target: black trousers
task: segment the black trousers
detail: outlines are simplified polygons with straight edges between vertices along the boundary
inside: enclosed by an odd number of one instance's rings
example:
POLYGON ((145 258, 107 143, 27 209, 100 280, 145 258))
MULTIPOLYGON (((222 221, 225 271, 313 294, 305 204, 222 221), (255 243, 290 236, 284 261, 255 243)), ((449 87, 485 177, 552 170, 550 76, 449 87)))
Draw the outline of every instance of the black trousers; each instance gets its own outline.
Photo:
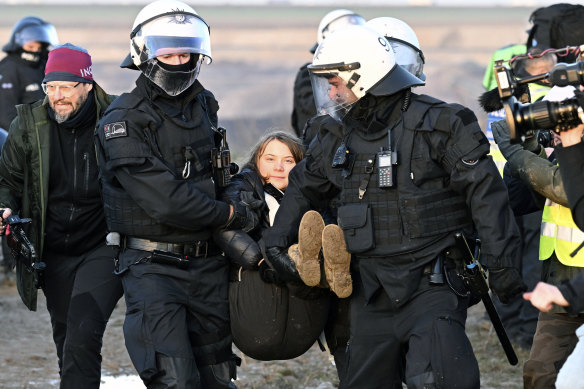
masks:
POLYGON ((44 275, 44 284, 43 291, 45 295, 53 329, 53 337, 57 350, 61 379, 60 388, 89 389, 99 389, 101 374, 101 351, 103 334, 112 312, 123 293, 120 278, 114 275, 113 251, 105 243, 82 255, 72 256, 61 254, 45 253, 44 259, 47 265, 44 275))
POLYGON ((452 292, 447 285, 434 286, 429 284, 425 275, 410 301, 396 310, 382 288, 372 302, 366 304, 361 280, 358 273, 353 273, 354 290, 351 299, 350 332, 348 364, 345 380, 341 383, 340 388, 379 389, 402 388, 402 382, 406 383, 409 389, 420 388, 460 388, 471 389, 480 387, 480 381, 478 365, 465 331, 466 312, 468 303, 466 298, 460 298, 452 292))
POLYGON ((182 269, 167 264, 151 263, 148 259, 150 252, 128 249, 119 256, 122 269, 127 269, 123 274, 122 278, 127 308, 124 330, 126 346, 133 363, 141 378, 148 388, 205 389, 233 389, 237 387, 230 380, 235 377, 236 370, 235 355, 231 352, 232 341, 229 322, 228 282, 228 260, 221 255, 204 258, 191 258, 188 269, 182 269))

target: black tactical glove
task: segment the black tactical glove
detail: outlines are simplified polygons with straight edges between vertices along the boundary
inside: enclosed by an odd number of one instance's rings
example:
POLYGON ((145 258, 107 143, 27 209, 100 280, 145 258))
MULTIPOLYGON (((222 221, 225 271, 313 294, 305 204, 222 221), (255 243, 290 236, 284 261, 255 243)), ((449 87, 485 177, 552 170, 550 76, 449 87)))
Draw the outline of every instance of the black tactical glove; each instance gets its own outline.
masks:
POLYGON ((500 120, 491 124, 492 133, 501 153, 508 161, 518 152, 524 149, 536 153, 539 151, 538 137, 537 133, 533 136, 527 137, 522 144, 511 143, 509 129, 505 120, 500 120))
POLYGON ((258 271, 261 279, 266 283, 277 284, 275 285, 281 286, 285 285, 284 281, 279 278, 277 271, 271 268, 265 260, 260 263, 258 271))
POLYGON ((268 263, 277 273, 281 280, 288 282, 293 281, 297 281, 301 282, 301 279, 294 263, 289 256, 287 252, 287 248, 277 247, 269 247, 264 250, 266 255, 264 258, 268 263))
POLYGON ((231 216, 228 220, 226 224, 223 228, 227 230, 242 230, 248 232, 254 229, 259 223, 259 218, 257 214, 248 205, 243 202, 230 202, 233 207, 233 212, 231 216))
POLYGON ((492 268, 488 270, 488 277, 489 285, 494 294, 498 297, 501 302, 505 304, 511 302, 516 297, 527 290, 527 286, 523 281, 518 269, 510 267, 508 268, 492 268))

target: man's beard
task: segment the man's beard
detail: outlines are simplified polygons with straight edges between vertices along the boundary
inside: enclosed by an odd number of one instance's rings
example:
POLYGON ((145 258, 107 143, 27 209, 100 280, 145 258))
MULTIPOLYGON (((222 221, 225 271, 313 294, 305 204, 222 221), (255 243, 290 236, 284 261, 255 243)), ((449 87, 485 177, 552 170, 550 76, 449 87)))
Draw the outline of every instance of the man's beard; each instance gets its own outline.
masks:
POLYGON ((58 112, 54 111, 55 113, 55 121, 60 124, 67 121, 75 112, 71 112, 64 115, 60 115, 58 112))
POLYGON ((83 104, 83 102, 76 108, 75 109, 71 103, 72 110, 70 112, 63 114, 61 114, 56 110, 54 105, 51 107, 53 110, 55 117, 55 121, 59 124, 63 123, 70 119, 71 118, 78 112, 80 108, 83 104))

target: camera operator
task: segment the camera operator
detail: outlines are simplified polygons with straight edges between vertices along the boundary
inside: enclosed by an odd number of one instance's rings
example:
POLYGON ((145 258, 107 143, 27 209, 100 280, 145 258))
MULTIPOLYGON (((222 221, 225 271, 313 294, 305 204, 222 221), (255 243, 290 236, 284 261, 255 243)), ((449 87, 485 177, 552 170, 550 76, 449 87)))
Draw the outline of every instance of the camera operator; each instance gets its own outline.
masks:
MULTIPOLYGON (((560 132, 561 144, 556 148, 562 180, 565 184, 565 189, 575 224, 582 230, 584 229, 584 176, 581 168, 584 163, 584 143, 582 139, 584 128, 584 123, 567 131, 560 132)), ((524 299, 528 300, 537 308, 544 312, 549 311, 554 305, 564 307, 569 314, 577 314, 584 310, 584 282, 584 272, 569 281, 557 286, 539 282, 533 291, 524 294, 524 299)), ((579 341, 574 350, 567 359, 559 373, 555 384, 557 389, 577 387, 584 385, 580 371, 584 357, 584 341, 579 341)), ((584 325, 576 329, 576 336, 581 340, 584 336, 584 325)), ((584 239, 584 233, 580 232, 580 239, 584 239)), ((579 247, 581 251, 583 242, 579 247)))
MULTIPOLYGON (((542 280, 548 284, 558 286, 584 272, 584 251, 580 252, 573 257, 569 256, 580 243, 581 232, 574 223, 568 206, 568 202, 559 168, 555 160, 555 152, 548 156, 546 149, 539 144, 537 135, 529 137, 521 144, 514 144, 510 142, 509 128, 504 120, 492 124, 493 134, 500 150, 506 159, 511 176, 518 178, 532 190, 531 195, 523 197, 521 210, 514 208, 515 212, 528 212, 538 204, 544 203, 540 239, 539 259, 543 261, 542 280)), ((578 339, 574 331, 584 323, 584 314, 568 315, 565 308, 555 305, 550 310, 539 314, 538 323, 529 359, 524 365, 523 375, 525 388, 546 388, 553 387, 558 371, 574 348, 578 339)), ((554 99, 559 88, 553 88, 544 100, 554 99)), ((519 189, 509 186, 510 194, 519 189)))

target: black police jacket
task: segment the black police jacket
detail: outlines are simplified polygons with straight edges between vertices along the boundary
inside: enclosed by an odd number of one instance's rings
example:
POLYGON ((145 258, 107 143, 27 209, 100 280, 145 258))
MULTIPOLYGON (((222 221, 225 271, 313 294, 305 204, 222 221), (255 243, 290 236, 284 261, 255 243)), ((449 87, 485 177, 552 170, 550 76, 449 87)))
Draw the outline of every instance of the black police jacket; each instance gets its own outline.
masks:
MULTIPOLYGON (((322 207, 331 198, 339 197, 343 206, 351 195, 353 203, 369 205, 376 228, 386 215, 377 213, 380 204, 378 200, 372 205, 367 196, 377 191, 378 161, 373 164, 370 177, 365 174, 365 166, 354 164, 349 175, 332 167, 333 157, 344 141, 351 152, 351 136, 362 139, 359 154, 368 153, 374 157, 379 149, 379 139, 400 121, 413 140, 403 143, 411 145, 412 150, 404 150, 398 132, 392 143, 399 162, 395 167, 397 179, 395 188, 381 190, 398 192, 416 186, 420 195, 446 190, 462 199, 482 240, 483 262, 494 267, 511 266, 516 255, 520 255, 519 232, 508 204, 507 191, 493 161, 488 157, 489 145, 477 122, 475 115, 468 109, 456 104, 447 104, 428 97, 411 94, 411 103, 408 107, 406 95, 398 95, 377 97, 367 95, 354 105, 341 125, 330 118, 315 121, 320 127, 308 150, 306 159, 298 164, 290 173, 290 182, 273 226, 264 236, 266 246, 286 247, 297 240, 297 230, 301 217, 307 210, 322 207), (358 188, 362 180, 368 180, 363 200, 358 199, 358 188), (428 105, 423 115, 418 116, 420 103, 428 105), (352 191, 350 195, 343 194, 348 190, 352 191), (409 155, 409 161, 401 157, 409 155), (371 147, 367 149, 368 138, 371 147)), ((377 244, 387 244, 380 240, 370 247, 354 255, 363 271, 363 263, 375 267, 394 264, 405 270, 415 268, 428 261, 454 243, 453 234, 444 231, 430 239, 432 233, 424 229, 418 237, 406 224, 424 215, 413 210, 400 192, 396 205, 400 208, 388 228, 396 228, 403 241, 413 241, 402 252, 393 250, 394 245, 386 245, 386 251, 375 252, 377 244), (415 245, 416 241, 422 242, 420 246, 415 245)), ((366 225, 355 212, 353 225, 339 221, 341 228, 345 224, 345 239, 348 243, 357 234, 361 224, 366 225)), ((418 203, 428 212, 436 212, 442 203, 436 202, 433 210, 431 202, 419 202, 416 198, 412 205, 418 203)), ((395 271, 387 267, 371 271, 384 273, 378 276, 382 278, 395 271)))
POLYGON ((579 143, 568 147, 558 147, 556 150, 561 174, 573 219, 577 226, 584 231, 584 173, 582 168, 584 160, 584 142, 579 143))
POLYGON ((229 205, 216 199, 211 167, 211 150, 216 144, 216 130, 218 105, 212 94, 197 81, 187 90, 175 98, 171 98, 141 74, 136 83, 137 87, 130 93, 121 95, 110 107, 98 125, 97 142, 102 185, 108 229, 126 235, 160 241, 179 243, 210 239, 213 228, 225 225, 229 216, 229 205))
POLYGON ((17 114, 15 105, 32 103, 44 97, 41 84, 44 77, 44 62, 40 63, 32 63, 21 58, 19 53, 10 53, 0 61, 0 127, 8 131, 10 124, 17 114))
POLYGON ((291 124, 297 136, 302 138, 306 146, 310 141, 310 139, 305 139, 304 136, 303 131, 308 120, 316 115, 316 107, 310 77, 310 73, 307 67, 310 63, 307 63, 298 70, 294 83, 293 94, 293 108, 291 116, 291 124))
POLYGON ((258 173, 249 168, 245 168, 240 172, 232 177, 231 183, 225 189, 222 194, 222 199, 227 202, 252 201, 258 201, 263 203, 264 207, 259 207, 255 210, 259 215, 259 219, 260 223, 253 230, 246 232, 239 230, 221 230, 214 234, 214 240, 234 265, 239 268, 240 266, 247 270, 258 270, 258 263, 263 257, 260 246, 257 241, 261 238, 263 232, 269 225, 268 214, 269 210, 265 201, 265 195, 262 182, 258 173))

